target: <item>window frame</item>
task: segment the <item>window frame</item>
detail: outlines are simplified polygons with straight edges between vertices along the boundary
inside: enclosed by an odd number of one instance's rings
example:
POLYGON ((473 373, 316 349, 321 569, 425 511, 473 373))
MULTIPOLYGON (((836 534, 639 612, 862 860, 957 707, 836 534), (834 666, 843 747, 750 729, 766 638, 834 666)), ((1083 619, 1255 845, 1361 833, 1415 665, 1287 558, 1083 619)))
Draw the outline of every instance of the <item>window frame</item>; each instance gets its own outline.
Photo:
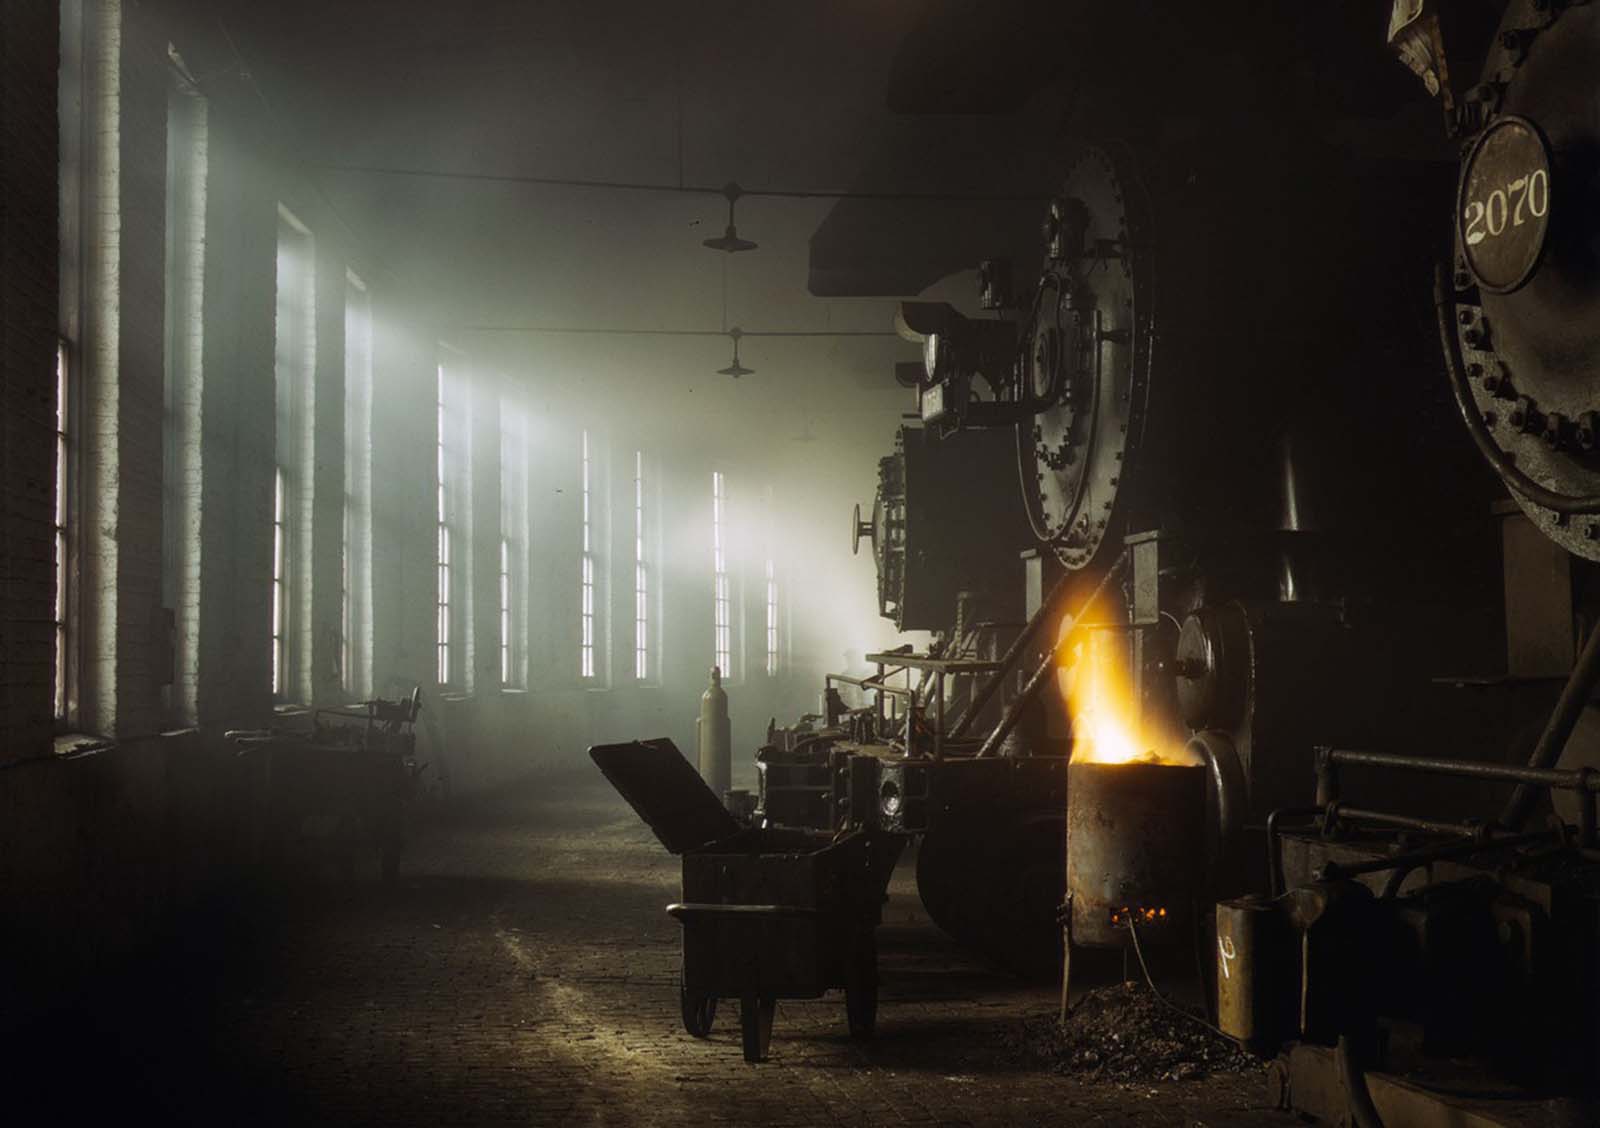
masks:
POLYGON ((372 470, 372 414, 375 386, 371 289, 354 270, 346 266, 344 296, 344 419, 343 518, 341 531, 340 690, 348 696, 359 697, 372 694, 371 634, 372 470), (353 354, 351 344, 353 335, 358 341, 353 354))
POLYGON ((593 442, 590 430, 586 428, 581 431, 580 466, 580 496, 581 512, 579 634, 579 679, 582 684, 593 685, 600 681, 599 634, 601 620, 599 615, 598 566, 595 550, 593 442))
POLYGON ((501 552, 499 574, 503 582, 499 639, 501 652, 499 688, 503 691, 522 692, 528 688, 530 673, 530 648, 528 634, 528 608, 531 597, 529 553, 531 539, 529 427, 526 414, 503 397, 500 402, 500 522, 501 552))
POLYGON ((765 672, 767 677, 776 678, 781 672, 781 658, 778 601, 778 582, 774 557, 769 554, 765 560, 765 672))
POLYGON ((56 351, 56 453, 53 531, 55 590, 53 604, 52 719, 57 732, 69 728, 76 711, 76 689, 75 662, 78 650, 73 637, 77 555, 76 534, 77 445, 74 441, 77 420, 76 367, 68 339, 58 336, 56 351))
POLYGON ((728 493, 725 471, 712 470, 713 611, 713 664, 717 667, 724 682, 732 682, 737 677, 734 670, 733 595, 732 580, 727 551, 727 509, 728 493))
POLYGON ((436 448, 435 471, 436 503, 436 682, 442 689, 452 685, 451 590, 453 561, 452 556, 452 530, 449 519, 447 470, 448 456, 446 439, 448 422, 444 363, 442 357, 436 361, 436 448))
POLYGON ((641 684, 651 684, 656 672, 652 654, 653 635, 651 609, 660 604, 659 593, 654 591, 655 570, 650 550, 649 515, 646 503, 646 461, 642 449, 636 449, 634 473, 634 609, 633 620, 634 680, 641 684))
POLYGON ((512 632, 513 608, 513 580, 511 572, 511 550, 509 538, 502 532, 499 542, 498 586, 499 590, 499 660, 500 676, 499 683, 501 688, 516 688, 514 683, 515 667, 512 632))
POLYGON ((282 620, 274 620, 272 699, 280 707, 310 704, 315 688, 312 682, 311 568, 312 524, 316 509, 315 439, 318 313, 317 239, 311 229, 280 201, 276 250, 277 288, 274 329, 274 409, 276 424, 274 465, 282 480, 274 483, 275 576, 282 579, 275 591, 282 620), (290 344, 299 355, 299 363, 290 371, 282 370, 284 336, 277 315, 283 311, 283 270, 287 228, 295 245, 288 253, 304 257, 299 269, 305 293, 297 300, 304 318, 290 344))
POLYGON ((283 465, 277 464, 274 468, 273 511, 271 618, 270 625, 271 659, 271 692, 275 701, 284 699, 284 684, 287 679, 287 539, 286 474, 283 465))

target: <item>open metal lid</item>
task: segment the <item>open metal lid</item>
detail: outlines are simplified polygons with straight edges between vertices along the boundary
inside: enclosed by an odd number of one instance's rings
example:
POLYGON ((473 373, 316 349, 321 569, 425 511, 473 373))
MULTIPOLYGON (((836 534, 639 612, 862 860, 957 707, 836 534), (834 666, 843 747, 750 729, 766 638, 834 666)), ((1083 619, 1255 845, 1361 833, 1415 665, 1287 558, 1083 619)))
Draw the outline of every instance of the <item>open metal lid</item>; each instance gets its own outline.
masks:
POLYGON ((589 754, 604 775, 672 854, 682 854, 695 848, 733 835, 742 827, 669 738, 590 747, 589 754))

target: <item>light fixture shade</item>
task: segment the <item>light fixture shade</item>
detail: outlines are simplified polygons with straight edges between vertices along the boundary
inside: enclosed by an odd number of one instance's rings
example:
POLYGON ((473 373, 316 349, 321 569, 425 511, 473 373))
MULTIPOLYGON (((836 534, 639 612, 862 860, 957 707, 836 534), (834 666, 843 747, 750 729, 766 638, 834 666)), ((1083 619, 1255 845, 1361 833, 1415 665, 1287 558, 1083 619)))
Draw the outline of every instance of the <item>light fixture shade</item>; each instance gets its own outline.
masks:
POLYGON ((730 182, 723 188, 723 193, 728 202, 728 220, 724 234, 720 237, 708 238, 702 241, 702 245, 708 248, 726 253, 733 253, 757 249, 758 243, 740 237, 735 222, 734 210, 737 199, 742 195, 742 190, 736 182, 730 182))
POLYGON ((740 238, 735 224, 729 223, 726 228, 723 236, 702 240, 703 246, 715 250, 731 253, 754 250, 759 246, 756 242, 740 238))

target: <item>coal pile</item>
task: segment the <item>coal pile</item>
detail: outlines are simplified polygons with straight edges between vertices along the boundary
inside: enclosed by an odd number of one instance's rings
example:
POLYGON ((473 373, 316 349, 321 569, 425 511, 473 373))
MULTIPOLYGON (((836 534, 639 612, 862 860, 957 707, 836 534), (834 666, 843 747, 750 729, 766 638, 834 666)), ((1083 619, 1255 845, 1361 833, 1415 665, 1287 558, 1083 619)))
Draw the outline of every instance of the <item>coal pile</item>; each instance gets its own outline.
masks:
POLYGON ((1197 1080, 1211 1075, 1260 1071, 1262 1063, 1202 1023, 1199 1014, 1163 1001, 1143 985, 1130 982, 1091 990, 1078 1002, 1063 1025, 1054 1014, 1024 1021, 1020 1028, 1007 1034, 1008 1048, 1035 1065, 1096 1082, 1150 1082, 1197 1080))

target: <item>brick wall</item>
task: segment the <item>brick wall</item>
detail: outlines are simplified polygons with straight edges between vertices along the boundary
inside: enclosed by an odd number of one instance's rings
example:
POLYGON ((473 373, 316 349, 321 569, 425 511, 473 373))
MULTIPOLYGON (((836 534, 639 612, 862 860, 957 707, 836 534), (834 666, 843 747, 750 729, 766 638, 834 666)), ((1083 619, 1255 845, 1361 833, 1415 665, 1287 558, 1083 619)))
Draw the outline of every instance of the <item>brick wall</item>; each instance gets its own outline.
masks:
POLYGON ((205 475, 204 412, 204 288, 206 264, 206 183, 208 148, 208 106, 204 98, 175 82, 169 97, 168 170, 169 185, 167 222, 169 291, 167 305, 167 426, 171 429, 165 460, 166 519, 163 602, 173 613, 173 685, 170 695, 169 722, 180 727, 197 723, 201 602, 201 490, 205 475))
POLYGON ((162 690, 173 681, 171 638, 162 600, 163 491, 163 421, 165 413, 165 335, 166 163, 168 78, 162 65, 167 38, 139 5, 124 3, 121 69, 120 313, 117 352, 119 395, 117 431, 119 473, 116 512, 118 546, 115 734, 122 737, 155 733, 167 727, 162 690))
POLYGON ((321 239, 317 259, 316 305, 315 419, 312 427, 314 508, 311 525, 310 683, 313 703, 329 703, 341 700, 340 669, 342 622, 345 474, 345 255, 330 239, 321 239))
POLYGON ((55 354, 57 333, 57 116, 58 8, 53 2, 0 5, 0 429, 0 669, 0 763, 44 753, 51 740, 54 579, 55 354))
POLYGON ((171 652, 161 601, 164 335, 166 76, 157 64, 161 33, 144 22, 140 9, 111 0, 93 0, 85 5, 85 147, 82 330, 79 343, 81 478, 75 497, 80 535, 81 612, 75 639, 80 645, 81 704, 75 728, 125 737, 157 731, 163 725, 162 688, 172 680, 171 652))
POLYGON ((372 554, 374 691, 388 695, 390 679, 416 680, 431 697, 434 690, 435 501, 433 480, 435 344, 427 330, 414 328, 403 317, 381 319, 375 343, 373 416, 373 509, 372 554))
POLYGON ((273 185, 255 154, 250 133, 228 114, 229 104, 212 99, 207 220, 208 263, 204 299, 205 316, 204 461, 207 468, 201 498, 201 599, 199 720, 204 728, 264 726, 271 717, 270 668, 270 623, 273 475, 275 455, 274 338, 277 205, 273 185))

